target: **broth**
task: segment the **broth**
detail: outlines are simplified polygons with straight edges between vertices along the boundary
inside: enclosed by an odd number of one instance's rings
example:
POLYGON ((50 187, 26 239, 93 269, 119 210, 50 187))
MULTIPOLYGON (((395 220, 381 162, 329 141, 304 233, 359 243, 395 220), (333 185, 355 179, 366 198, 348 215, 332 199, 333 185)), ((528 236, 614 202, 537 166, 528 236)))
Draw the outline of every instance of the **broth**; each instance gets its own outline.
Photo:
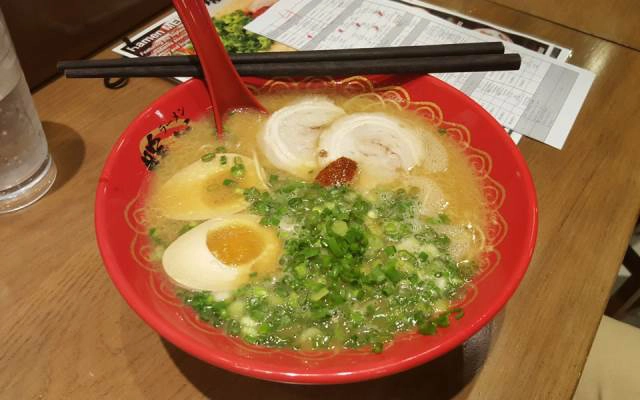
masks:
MULTIPOLYGON (((283 93, 257 96, 270 114, 242 110, 230 115, 225 124, 225 141, 219 141, 208 118, 195 122, 187 134, 170 140, 169 150, 155 169, 146 210, 146 222, 161 253, 169 243, 188 240, 205 242, 194 247, 193 255, 202 250, 203 263, 218 263, 222 275, 235 266, 231 259, 247 262, 270 254, 266 259, 278 260, 277 267, 249 269, 230 282, 228 291, 189 290, 180 292, 184 301, 199 313, 200 318, 250 342, 270 346, 304 349, 370 346, 377 352, 397 332, 417 327, 421 333, 432 334, 438 326, 448 326, 449 306, 461 293, 464 282, 472 277, 474 267, 483 251, 487 212, 480 183, 463 151, 452 139, 440 133, 413 112, 383 105, 365 96, 351 98, 324 93, 283 93), (392 121, 405 130, 422 134, 428 149, 445 149, 426 155, 427 161, 401 173, 371 170, 359 173, 352 185, 338 188, 323 188, 311 182, 324 166, 318 165, 301 172, 280 170, 265 152, 258 137, 276 111, 316 96, 342 109, 344 118, 373 115, 392 121), (188 232, 203 220, 167 218, 167 209, 191 207, 194 197, 206 196, 204 203, 237 202, 232 211, 211 218, 232 221, 236 213, 253 215, 260 224, 272 230, 279 242, 249 235, 253 228, 244 225, 242 231, 210 230, 203 240, 188 232), (223 170, 206 177, 195 175, 172 185, 179 188, 174 198, 163 194, 172 178, 194 164, 223 170), (193 182, 214 188, 210 196, 193 182), (393 178, 377 183, 378 175, 391 174, 393 178), (224 169, 234 153, 242 156, 233 158, 233 169, 224 169), (447 168, 434 170, 429 164, 442 164, 444 159, 447 168)), ((367 156, 369 142, 365 141, 355 147, 367 156)), ((312 135, 330 128, 305 127, 312 135)), ((315 152, 322 164, 325 148, 315 152)), ((186 269, 191 262, 188 253, 183 260, 186 269)))

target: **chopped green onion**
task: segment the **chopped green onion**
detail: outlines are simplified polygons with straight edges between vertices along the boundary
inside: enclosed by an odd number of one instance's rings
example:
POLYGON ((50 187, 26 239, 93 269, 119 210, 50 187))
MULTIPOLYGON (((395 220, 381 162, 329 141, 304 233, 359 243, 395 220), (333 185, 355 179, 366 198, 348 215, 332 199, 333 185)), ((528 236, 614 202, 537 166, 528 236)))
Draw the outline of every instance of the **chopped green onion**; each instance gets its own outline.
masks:
MULTIPOLYGON (((257 216, 263 226, 276 228, 283 250, 278 262, 282 272, 267 279, 251 279, 232 293, 228 300, 218 301, 210 294, 190 293, 184 296, 185 302, 196 310, 200 318, 250 343, 271 347, 318 348, 371 346, 372 352, 381 352, 397 332, 416 329, 423 334, 434 334, 464 313, 458 309, 447 311, 458 290, 469 277, 464 271, 475 269, 471 263, 457 262, 451 257, 447 236, 437 232, 432 225, 436 223, 448 223, 448 217, 441 213, 430 221, 419 216, 419 193, 414 190, 376 189, 365 198, 350 187, 323 187, 318 184, 298 181, 286 176, 269 175, 269 183, 276 183, 269 191, 235 186, 231 190, 242 194, 249 205, 249 212, 257 216), (415 226, 413 221, 422 221, 422 226, 415 226)), ((227 186, 240 182, 238 174, 249 171, 242 158, 227 154, 225 161, 231 166, 227 186)))
POLYGON ((208 154, 204 154, 201 158, 201 161, 204 162, 208 162, 212 161, 215 157, 215 153, 206 153, 208 154))
POLYGON ((235 181, 231 179, 224 179, 223 181, 223 185, 228 186, 230 186, 236 184, 236 181, 235 181))
POLYGON ((440 327, 448 327, 450 324, 449 318, 449 314, 448 312, 444 312, 434 320, 435 324, 440 327))
POLYGON ((198 225, 198 224, 194 222, 191 222, 186 224, 181 227, 178 233, 179 236, 185 233, 193 228, 198 225))
POLYGON ((386 223, 385 223, 383 227, 385 233, 392 235, 400 232, 400 223, 396 221, 391 221, 386 223))
POLYGON ((385 275, 388 279, 394 283, 396 283, 403 279, 403 274, 397 270, 394 266, 390 264, 386 264, 383 268, 383 271, 385 275))
POLYGON ((428 321, 418 326, 418 332, 423 335, 435 335, 437 331, 437 327, 435 323, 432 321, 428 321))
POLYGON ((447 224, 451 223, 449 218, 446 214, 442 213, 441 213, 436 216, 436 217, 429 218, 428 217, 427 222, 433 224, 447 224))
POLYGON ((378 354, 382 353, 383 349, 383 343, 381 342, 374 342, 372 345, 372 352, 378 354))
POLYGON ((396 254, 396 250, 395 246, 389 246, 384 249, 385 254, 389 255, 387 256, 392 256, 396 254))
POLYGON ((329 290, 325 287, 323 287, 323 288, 313 293, 309 298, 313 301, 318 301, 320 300, 328 294, 329 294, 329 290))
POLYGON ((305 265, 303 264, 298 264, 294 269, 296 274, 299 278, 303 278, 306 276, 307 276, 308 271, 305 265))
POLYGON ((227 156, 223 155, 220 158, 220 165, 226 165, 227 163, 227 156))
POLYGON ((384 272, 379 269, 376 269, 370 274, 372 279, 375 283, 379 283, 384 282, 387 278, 384 272))
POLYGON ((165 245, 164 241, 160 238, 155 227, 151 228, 150 228, 148 232, 149 236, 152 240, 152 241, 158 245, 165 246, 165 245))
POLYGON ((245 166, 242 164, 236 164, 232 166, 230 170, 231 174, 235 177, 240 178, 244 177, 245 173, 245 166))
POLYGON ((460 308, 459 308, 452 310, 452 314, 454 314, 454 318, 457 320, 461 319, 464 315, 464 310, 460 308))
POLYGON ((351 322, 356 323, 354 324, 359 324, 364 322, 364 315, 361 313, 356 311, 351 314, 351 322))
POLYGON ((260 220, 260 224, 267 226, 278 226, 280 223, 280 219, 274 216, 265 216, 260 220))
POLYGON ((346 222, 342 220, 337 220, 333 222, 332 226, 332 230, 336 235, 344 237, 347 233, 348 229, 348 226, 346 222))
POLYGON ((320 250, 319 248, 311 247, 306 249, 305 248, 302 252, 302 256, 303 254, 305 258, 309 258, 317 256, 319 253, 320 255, 320 250))
POLYGON ((340 256, 344 255, 344 252, 334 237, 327 237, 326 240, 327 245, 329 249, 334 255, 339 257, 340 256))

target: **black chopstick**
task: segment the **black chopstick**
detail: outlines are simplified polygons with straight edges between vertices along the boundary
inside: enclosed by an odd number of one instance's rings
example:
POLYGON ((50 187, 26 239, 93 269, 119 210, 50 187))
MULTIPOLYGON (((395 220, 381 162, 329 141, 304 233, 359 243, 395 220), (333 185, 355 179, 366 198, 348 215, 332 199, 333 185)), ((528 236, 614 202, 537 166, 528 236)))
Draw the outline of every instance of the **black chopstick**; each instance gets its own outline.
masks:
MULTIPOLYGON (((293 62, 255 64, 239 64, 235 66, 240 76, 260 76, 264 77, 287 76, 321 76, 330 75, 334 76, 364 74, 419 74, 434 73, 514 70, 519 69, 521 62, 520 54, 484 54, 478 55, 431 57, 341 61, 293 62)), ((69 78, 140 77, 203 77, 202 71, 199 65, 166 65, 164 66, 135 66, 92 68, 73 68, 64 70, 65 76, 69 78)))
MULTIPOLYGON (((376 59, 422 57, 451 56, 458 56, 476 54, 502 54, 505 50, 502 42, 482 42, 480 43, 470 43, 435 45, 390 47, 380 48, 364 48, 337 50, 293 51, 289 52, 269 52, 242 54, 229 54, 233 64, 248 64, 294 62, 336 61, 343 60, 369 60, 376 59)), ((143 66, 147 67, 154 66, 182 66, 187 65, 198 66, 199 62, 197 56, 158 56, 151 57, 93 60, 72 60, 58 62, 57 67, 60 72, 67 69, 143 66)))

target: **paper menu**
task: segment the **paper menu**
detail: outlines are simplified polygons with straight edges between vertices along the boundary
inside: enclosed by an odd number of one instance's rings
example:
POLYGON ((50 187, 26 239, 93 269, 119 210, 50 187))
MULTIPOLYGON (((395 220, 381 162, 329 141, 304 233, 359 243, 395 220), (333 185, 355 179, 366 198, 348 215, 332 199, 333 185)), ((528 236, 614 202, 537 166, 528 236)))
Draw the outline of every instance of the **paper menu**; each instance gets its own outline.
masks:
MULTIPOLYGON (((244 28, 300 50, 398 46, 491 41, 496 40, 474 31, 460 27, 420 9, 390 1, 376 0, 351 1, 347 0, 280 0, 265 13, 244 28)), ((508 71, 473 73, 434 74, 467 94, 484 107, 506 128, 515 132, 514 139, 518 139, 519 133, 561 149, 567 137, 594 78, 594 74, 511 43, 505 43, 508 52, 519 52, 523 61, 520 71, 508 71)))
MULTIPOLYGON (((123 43, 118 44, 112 51, 125 57, 131 58, 179 55, 195 55, 195 51, 177 13, 173 12, 130 36, 123 39, 123 43)), ((241 11, 246 14, 252 14, 272 4, 275 0, 203 0, 211 17, 229 14, 235 11, 241 11)), ((191 78, 189 77, 173 77, 181 83, 191 78)), ((282 45, 278 50, 275 45, 271 47, 271 51, 283 50, 282 45)))

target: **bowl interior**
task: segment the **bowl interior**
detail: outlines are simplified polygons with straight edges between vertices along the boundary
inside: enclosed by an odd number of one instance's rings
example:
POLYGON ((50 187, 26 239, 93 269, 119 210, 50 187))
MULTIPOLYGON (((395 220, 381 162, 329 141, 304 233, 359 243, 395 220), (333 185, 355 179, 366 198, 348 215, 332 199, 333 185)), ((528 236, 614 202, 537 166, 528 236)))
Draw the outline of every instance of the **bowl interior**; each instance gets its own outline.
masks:
POLYGON ((470 285, 462 304, 466 314, 459 320, 453 320, 449 328, 439 330, 433 337, 410 333, 402 334, 380 354, 372 354, 368 349, 340 351, 301 352, 264 348, 247 344, 197 320, 193 312, 180 303, 166 277, 149 262, 151 248, 146 237, 142 209, 151 166, 158 160, 166 137, 187 130, 191 121, 205 115, 209 106, 207 92, 201 80, 191 80, 172 89, 155 102, 130 125, 114 146, 108 158, 97 188, 95 219, 98 244, 108 273, 127 302, 152 328, 181 349, 211 364, 242 374, 274 381, 302 383, 341 383, 370 379, 402 371, 433 359, 461 344, 491 320, 512 295, 525 272, 533 251, 537 230, 537 207, 533 183, 523 158, 503 128, 483 109, 465 95, 435 78, 428 76, 405 78, 390 76, 372 76, 333 80, 328 78, 278 81, 249 78, 244 81, 256 91, 273 91, 292 88, 328 88, 354 94, 371 93, 386 101, 413 108, 456 140, 466 151, 483 182, 483 189, 494 217, 487 236, 494 249, 483 257, 479 274, 470 285))

